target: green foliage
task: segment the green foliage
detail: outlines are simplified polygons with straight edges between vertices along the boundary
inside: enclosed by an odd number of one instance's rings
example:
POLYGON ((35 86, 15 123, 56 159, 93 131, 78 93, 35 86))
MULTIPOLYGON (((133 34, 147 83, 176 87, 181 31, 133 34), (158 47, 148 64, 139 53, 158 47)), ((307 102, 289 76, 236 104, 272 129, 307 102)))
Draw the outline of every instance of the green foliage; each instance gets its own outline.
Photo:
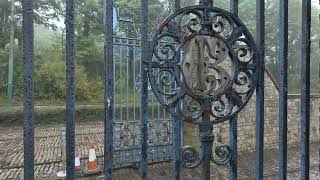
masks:
MULTIPOLYGON (((65 117, 66 111, 65 107, 59 106, 51 106, 49 107, 39 107, 35 108, 34 113, 34 123, 40 125, 56 124, 60 124, 65 122, 65 117)), ((104 121, 104 106, 95 105, 97 106, 77 106, 75 110, 75 117, 76 123, 83 122, 104 121)), ((24 115, 22 107, 11 109, 6 109, 2 108, 0 112, 0 125, 3 126, 10 124, 11 125, 22 125, 23 123, 24 115)), ((140 118, 140 106, 135 106, 135 115, 133 108, 134 108, 131 104, 128 108, 128 115, 125 107, 122 112, 122 116, 120 116, 120 106, 115 107, 115 121, 121 121, 120 117, 122 117, 122 120, 126 120, 128 116, 130 121, 134 121, 133 116, 137 122, 140 118)), ((154 107, 154 114, 158 115, 158 109, 154 107)), ((152 110, 152 106, 148 108, 150 115, 152 110)), ((165 118, 170 118, 168 112, 165 118)), ((162 112, 160 118, 165 117, 162 112)), ((163 110, 161 108, 161 113, 163 110)))
MULTIPOLYGON (((34 58, 34 71, 33 75, 34 87, 34 97, 36 101, 45 102, 55 102, 57 103, 65 101, 66 93, 66 65, 65 60, 59 39, 57 39, 47 45, 48 46, 42 47, 38 46, 39 51, 35 51, 34 58)), ((101 78, 97 77, 94 81, 89 80, 87 72, 85 67, 80 63, 75 64, 75 97, 77 101, 87 101, 87 102, 100 100, 103 99, 103 84, 101 78)), ((15 58, 15 62, 14 93, 16 100, 22 100, 23 94, 22 56, 18 54, 15 58)), ((80 61, 89 57, 81 57, 80 55, 80 61)), ((93 48, 90 45, 89 48, 93 48)), ((90 52, 94 54, 96 52, 90 52)), ((79 53, 82 55, 85 53, 79 53)))
MULTIPOLYGON (((7 71, 5 70, 7 66, 7 63, 4 62, 5 56, 6 58, 5 51, 0 48, 0 97, 2 97, 6 96, 5 91, 6 93, 7 81, 3 78, 6 77, 7 77, 7 71)), ((4 98, 0 98, 0 105, 1 103, 2 102, 4 98)))
MULTIPOLYGON (((293 0, 289 1, 288 36, 288 79, 289 93, 300 93, 300 84, 301 52, 301 13, 301 0, 293 0)), ((266 65, 277 79, 279 76, 279 30, 280 32, 279 25, 279 1, 275 1, 267 0, 265 7, 265 16, 266 20, 265 25, 265 59, 266 65)), ((311 93, 319 93, 320 84, 319 73, 320 56, 319 45, 320 33, 319 19, 320 9, 316 6, 312 6, 311 39, 311 93)), ((239 2, 239 16, 252 34, 254 38, 256 34, 256 5, 254 0, 244 0, 239 2)), ((215 4, 220 7, 225 9, 229 9, 229 1, 219 0, 215 0, 215 4)))
MULTIPOLYGON (((66 87, 65 83, 66 75, 66 67, 64 62, 60 61, 56 62, 41 64, 38 69, 35 73, 35 79, 34 81, 36 86, 34 90, 37 99, 43 99, 51 101, 58 100, 64 100, 66 96, 66 87)), ((95 96, 94 92, 96 87, 89 83, 88 78, 85 72, 83 67, 78 65, 75 70, 75 76, 76 92, 75 96, 77 101, 87 101, 91 99, 95 96)))
POLYGON ((104 63, 103 50, 103 46, 101 42, 100 44, 94 36, 77 36, 75 44, 75 55, 76 63, 84 67, 86 72, 88 75, 89 79, 95 81, 100 78, 103 77, 104 73, 104 63))
MULTIPOLYGON (((35 1, 35 21, 34 76, 34 92, 36 102, 52 102, 61 103, 65 101, 66 92, 65 81, 66 75, 65 70, 65 31, 57 30, 57 22, 64 14, 64 0, 48 0, 46 1, 35 1)), ((75 97, 78 102, 103 102, 104 92, 104 58, 103 11, 103 0, 76 0, 76 18, 75 57, 76 67, 75 71, 76 93, 75 97)), ((300 41, 301 27, 301 0, 291 0, 289 4, 289 79, 289 93, 299 93, 300 77, 301 45, 300 41)), ((279 1, 266 0, 266 56, 265 60, 268 68, 278 78, 279 20, 279 1)), ((4 102, 7 85, 7 69, 8 55, 9 29, 10 1, 6 0, 0 2, 0 101, 4 102)), ((119 71, 120 57, 118 47, 115 51, 116 72, 115 91, 115 97, 118 103, 124 98, 119 95, 121 90, 130 97, 128 102, 133 103, 133 97, 138 103, 139 95, 134 97, 132 86, 133 79, 131 70, 135 68, 137 76, 139 69, 139 64, 126 66, 127 48, 123 48, 123 72, 119 71), (128 79, 130 88, 128 93, 125 86, 128 79), (128 78, 126 72, 128 67, 130 72, 128 78), (125 87, 120 88, 121 82, 125 87), (119 79, 122 74, 122 81, 119 79)), ((15 36, 19 42, 14 55, 14 94, 16 102, 21 102, 23 95, 23 68, 22 49, 21 18, 21 0, 17 0, 16 7, 16 29, 15 36)), ((318 15, 320 11, 318 7, 312 7, 311 49, 311 93, 318 93, 320 86, 319 72, 320 54, 318 44, 320 27, 318 23, 318 15)), ((149 39, 153 36, 155 30, 158 26, 174 9, 174 0, 165 1, 161 0, 149 0, 149 39)), ((244 0, 239 2, 239 16, 255 38, 256 20, 256 7, 255 0, 244 0)), ((120 16, 134 17, 138 31, 141 24, 140 11, 140 0, 116 0, 115 5, 119 11, 120 16)), ((131 25, 121 21, 114 35, 130 37, 136 36, 131 25)), ((220 0, 214 0, 215 6, 229 10, 230 1, 220 0)), ((197 4, 199 0, 184 0, 181 7, 197 4)), ((132 56, 129 51, 129 62, 135 61, 132 56)))
MULTIPOLYGON (((57 27, 55 21, 59 20, 63 14, 63 0, 44 0, 46 1, 39 0, 35 0, 34 3, 34 11, 33 18, 35 23, 38 24, 44 25, 51 28, 56 29, 57 27)), ((1 0, 0 7, 0 49, 3 49, 8 42, 9 44, 9 29, 10 25, 11 1, 7 0, 1 0)), ((22 25, 22 0, 15 0, 15 15, 14 17, 16 29, 15 33, 17 38, 21 40, 22 38, 22 33, 21 29, 22 25)), ((18 41, 21 42, 23 41, 18 41)))
MULTIPOLYGON (((158 26, 165 18, 165 17, 169 15, 170 10, 168 6, 165 2, 160 2, 160 0, 150 0, 148 1, 149 7, 149 20, 148 24, 150 35, 151 36, 158 26)), ((120 15, 123 16, 133 16, 136 21, 137 28, 141 26, 140 1, 141 0, 117 0, 116 5, 120 11, 120 15)), ((120 34, 126 36, 131 36, 132 34, 132 27, 131 27, 127 25, 123 26, 120 26, 119 31, 120 34)))
MULTIPOLYGON (((63 123, 65 122, 65 118, 66 110, 64 107, 42 107, 40 108, 36 108, 34 111, 34 123, 37 124, 52 124, 63 123)), ((101 106, 97 107, 84 107, 76 108, 76 122, 94 121, 98 120, 102 121, 104 116, 104 108, 101 106)), ((23 109, 19 108, 17 109, 2 111, 0 114, 0 124, 7 124, 22 125, 24 116, 23 109)))

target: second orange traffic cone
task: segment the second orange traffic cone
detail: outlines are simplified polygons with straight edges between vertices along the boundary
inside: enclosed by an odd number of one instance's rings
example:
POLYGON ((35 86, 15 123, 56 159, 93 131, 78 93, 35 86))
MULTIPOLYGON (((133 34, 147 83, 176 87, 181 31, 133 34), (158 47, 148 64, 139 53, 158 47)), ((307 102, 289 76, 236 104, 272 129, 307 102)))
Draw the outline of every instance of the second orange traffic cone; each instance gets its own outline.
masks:
POLYGON ((90 143, 89 144, 89 161, 87 165, 86 172, 88 174, 92 174, 100 172, 101 169, 100 168, 97 162, 97 159, 95 151, 95 144, 96 143, 92 142, 90 143))

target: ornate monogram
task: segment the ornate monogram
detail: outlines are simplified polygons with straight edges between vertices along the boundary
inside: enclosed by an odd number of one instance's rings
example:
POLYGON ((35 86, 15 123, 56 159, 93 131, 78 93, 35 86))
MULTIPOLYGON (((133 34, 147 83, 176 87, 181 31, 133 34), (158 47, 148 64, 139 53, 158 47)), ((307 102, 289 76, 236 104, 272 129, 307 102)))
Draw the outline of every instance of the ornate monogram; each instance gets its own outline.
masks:
POLYGON ((223 61, 228 57, 227 49, 224 43, 218 39, 210 36, 205 36, 201 35, 195 37, 187 43, 185 47, 185 51, 186 51, 184 60, 181 64, 182 70, 187 87, 194 95, 205 98, 205 97, 216 96, 220 94, 228 85, 230 81, 230 76, 223 66, 223 61))

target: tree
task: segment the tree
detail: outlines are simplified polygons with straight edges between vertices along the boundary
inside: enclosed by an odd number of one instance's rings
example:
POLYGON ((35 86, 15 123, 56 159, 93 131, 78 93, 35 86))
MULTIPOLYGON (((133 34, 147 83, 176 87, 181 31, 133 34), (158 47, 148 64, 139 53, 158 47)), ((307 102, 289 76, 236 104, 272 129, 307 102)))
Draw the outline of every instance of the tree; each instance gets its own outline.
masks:
MULTIPOLYGON (((301 43, 300 39, 301 33, 301 0, 293 0, 289 2, 289 18, 288 47, 289 45, 288 54, 288 79, 289 93, 300 93, 300 73, 301 51, 301 43)), ((277 79, 279 76, 279 63, 278 59, 279 53, 279 1, 267 0, 265 7, 266 7, 265 14, 266 19, 265 34, 265 56, 266 65, 277 79)), ((319 72, 320 54, 318 44, 320 38, 319 31, 320 33, 320 28, 318 24, 318 17, 320 13, 320 8, 313 6, 312 9, 312 17, 311 40, 311 93, 319 93, 317 89, 320 89, 318 76, 319 72)), ((254 37, 256 33, 256 7, 255 0, 244 0, 239 2, 239 16, 254 37)), ((220 0, 216 0, 214 4, 225 9, 229 9, 229 1, 220 0)))
MULTIPOLYGON (((55 21, 59 21, 60 18, 63 14, 63 4, 62 0, 47 0, 45 1, 34 1, 34 23, 55 29, 56 27, 55 21)), ((6 44, 9 42, 9 38, 10 16, 11 11, 10 6, 10 0, 1 0, 0 3, 0 49, 4 49, 6 44)), ((18 39, 22 39, 21 29, 22 19, 22 0, 16 0, 15 5, 16 17, 15 15, 14 20, 17 26, 15 34, 18 39)))
MULTIPOLYGON (((90 87, 96 85, 98 79, 104 79, 104 52, 103 0, 76 0, 76 15, 75 22, 76 26, 75 49, 75 54, 76 66, 80 67, 80 71, 84 78, 82 79, 87 79, 90 87)), ((40 38, 42 41, 35 41, 35 54, 34 59, 36 76, 43 80, 36 79, 36 86, 42 86, 45 81, 39 76, 45 76, 45 68, 52 70, 56 67, 56 71, 62 72, 65 69, 59 67, 64 65, 64 52, 61 31, 47 34, 38 32, 47 31, 43 28, 39 28, 39 24, 46 28, 57 30, 57 23, 64 15, 64 0, 48 0, 44 1, 35 1, 35 39, 40 38), (43 71, 39 74, 37 71, 43 71)), ((301 45, 300 41, 301 27, 301 0, 293 0, 289 2, 289 87, 290 93, 298 93, 300 80, 300 63, 301 59, 300 54, 301 45)), ((277 78, 278 76, 279 23, 279 1, 266 0, 266 58, 265 58, 267 66, 277 78)), ((0 80, 0 91, 5 92, 6 83, 7 61, 7 55, 5 47, 9 40, 9 28, 10 0, 1 0, 0 5, 0 80)), ((318 45, 320 27, 318 25, 318 15, 320 12, 318 8, 312 7, 312 14, 311 45, 311 84, 313 92, 320 88, 318 75, 319 73, 320 53, 318 45)), ((149 38, 151 39, 157 27, 170 13, 174 11, 174 0, 165 1, 161 0, 149 0, 149 38)), ((255 38, 256 20, 255 0, 244 0, 239 2, 239 16, 255 38)), ((132 16, 135 20, 136 28, 140 29, 141 22, 140 13, 140 0, 118 0, 114 2, 119 12, 120 16, 132 16)), ((22 51, 21 42, 16 49, 15 75, 15 95, 22 98, 22 51)), ((113 35, 125 37, 137 37, 131 25, 125 22, 121 22, 113 35)), ((17 28, 15 33, 20 42, 22 38, 21 31, 21 0, 17 0, 15 6, 17 13, 15 20, 17 28)), ((223 9, 230 10, 230 1, 219 0, 214 0, 215 5, 223 9)), ((181 0, 181 7, 198 4, 198 0, 181 0)), ((133 59, 132 49, 129 48, 129 58, 133 59)), ((102 85, 97 85, 102 88, 94 91, 103 94, 102 85)), ((115 53, 116 59, 119 59, 119 54, 115 53)), ((134 68, 132 64, 129 64, 129 68, 134 68)), ((129 74, 132 74, 132 69, 129 69, 129 74)), ((95 94, 89 97, 97 97, 95 94)), ((132 83, 133 79, 128 80, 132 83)), ((41 89, 36 92, 40 93, 41 89)), ((128 52, 124 49, 124 53, 128 52)))

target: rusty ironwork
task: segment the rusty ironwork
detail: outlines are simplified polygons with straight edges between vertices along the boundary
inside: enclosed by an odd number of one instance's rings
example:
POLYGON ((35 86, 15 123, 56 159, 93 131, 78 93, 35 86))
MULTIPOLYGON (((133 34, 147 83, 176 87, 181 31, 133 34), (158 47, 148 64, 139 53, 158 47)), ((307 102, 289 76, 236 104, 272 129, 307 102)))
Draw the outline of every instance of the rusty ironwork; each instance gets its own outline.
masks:
POLYGON ((256 47, 253 38, 247 29, 237 16, 221 9, 209 6, 203 5, 192 6, 180 9, 168 17, 159 27, 154 36, 152 44, 152 56, 148 62, 148 70, 149 80, 154 93, 160 102, 175 118, 190 122, 199 125, 201 145, 201 153, 197 152, 189 146, 182 147, 182 163, 185 167, 194 168, 202 164, 203 170, 203 179, 210 179, 210 161, 220 165, 228 165, 231 157, 231 148, 227 145, 217 146, 212 154, 214 136, 212 132, 213 125, 230 119, 236 116, 249 101, 255 89, 257 64, 256 59, 256 47))
MULTIPOLYGON (((105 1, 105 70, 105 136, 104 151, 105 179, 112 179, 112 172, 114 164, 128 162, 140 162, 141 179, 148 179, 148 162, 154 158, 169 157, 169 153, 173 153, 174 172, 173 179, 180 179, 180 165, 191 169, 202 165, 202 179, 210 180, 210 163, 230 166, 229 179, 237 179, 236 155, 237 147, 237 115, 246 105, 256 89, 256 179, 263 179, 264 125, 264 65, 265 33, 265 0, 256 0, 256 45, 248 30, 237 16, 238 12, 238 0, 231 0, 231 13, 213 6, 213 0, 200 0, 200 5, 180 8, 180 0, 175 0, 176 11, 163 22, 155 33, 150 50, 148 34, 148 0, 141 0, 141 39, 113 38, 112 19, 113 0, 105 1), (136 101, 134 97, 133 110, 133 121, 129 121, 129 115, 128 98, 126 102, 126 123, 120 109, 120 122, 115 120, 115 90, 116 68, 114 47, 126 46, 126 63, 133 62, 133 79, 126 78, 126 93, 129 92, 129 84, 133 84, 133 92, 135 98, 135 90, 140 89, 141 106, 140 113, 136 112, 136 101), (181 147, 181 124, 182 120, 199 125, 201 146, 200 152, 187 145, 181 147), (213 146, 214 136, 212 131, 215 124, 224 122, 230 120, 230 145, 213 146), (158 99, 164 109, 172 114, 174 120, 170 121, 158 104, 154 105, 154 96, 158 99), (148 76, 150 85, 154 93, 150 95, 152 104, 151 117, 148 112, 149 94, 148 76), (136 52, 140 55, 138 68, 141 75, 136 75, 135 56, 136 52), (150 118, 155 121, 150 123, 150 118)), ((33 82, 32 78, 33 66, 33 0, 22 0, 23 27, 24 95, 24 179, 34 179, 34 163, 33 82)), ((309 158, 310 128, 310 54, 311 0, 305 0, 302 4, 302 9, 301 63, 301 160, 300 165, 301 179, 309 179, 310 162, 309 158)), ((74 1, 66 0, 66 63, 67 67, 66 86, 67 93, 66 114, 66 161, 67 179, 74 179, 74 138, 75 134, 74 65, 74 1)), ((287 143, 285 131, 287 124, 287 89, 287 63, 288 5, 287 0, 281 0, 279 53, 281 78, 280 83, 280 142, 279 179, 286 179, 287 143)), ((121 76, 120 78, 122 90, 122 66, 120 62, 121 76)), ((131 73, 126 65, 126 77, 131 73)), ((120 52, 120 61, 124 58, 120 52)), ((123 21, 131 21, 124 17, 123 21)))
POLYGON ((155 94, 162 105, 173 115, 197 124, 201 123, 201 118, 205 108, 204 101, 209 100, 209 106, 210 120, 215 124, 228 120, 236 114, 244 107, 251 97, 255 87, 255 81, 256 65, 255 54, 256 50, 254 41, 249 32, 239 19, 230 13, 221 9, 215 8, 208 8, 204 6, 193 6, 179 10, 167 18, 162 24, 155 34, 153 41, 153 57, 148 63, 148 69, 150 84, 155 94), (209 19, 204 18, 204 13, 208 13, 209 19), (175 83, 178 87, 172 88, 175 83), (183 53, 183 58, 179 57, 183 53), (178 105, 182 103, 183 107, 178 105))

